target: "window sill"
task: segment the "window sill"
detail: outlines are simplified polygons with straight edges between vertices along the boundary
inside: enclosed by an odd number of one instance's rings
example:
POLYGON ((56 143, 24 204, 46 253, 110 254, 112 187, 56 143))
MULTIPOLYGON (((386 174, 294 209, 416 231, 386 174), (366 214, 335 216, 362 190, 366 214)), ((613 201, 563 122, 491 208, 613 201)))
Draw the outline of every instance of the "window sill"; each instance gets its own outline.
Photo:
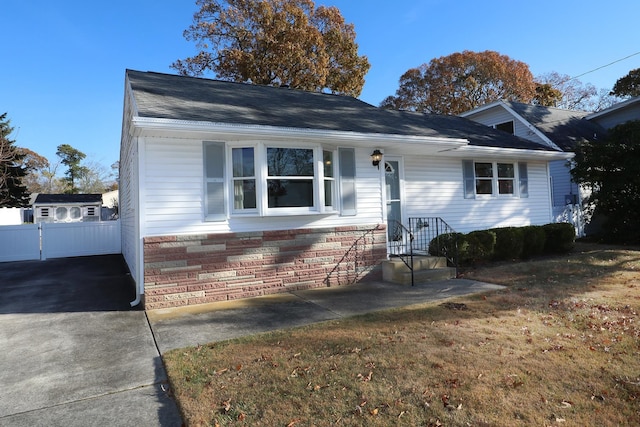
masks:
POLYGON ((322 217, 336 216, 340 215, 340 211, 332 211, 318 212, 314 211, 304 212, 299 211, 297 212, 290 212, 269 212, 263 215, 256 212, 246 213, 235 213, 224 219, 215 218, 205 218, 203 222, 227 222, 231 220, 243 219, 264 218, 295 217, 311 216, 322 217))

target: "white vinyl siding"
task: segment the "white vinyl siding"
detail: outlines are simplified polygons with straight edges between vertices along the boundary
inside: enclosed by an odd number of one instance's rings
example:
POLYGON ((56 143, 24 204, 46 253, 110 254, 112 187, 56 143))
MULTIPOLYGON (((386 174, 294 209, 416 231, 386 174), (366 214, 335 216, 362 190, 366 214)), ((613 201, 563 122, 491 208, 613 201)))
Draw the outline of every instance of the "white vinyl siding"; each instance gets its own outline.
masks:
POLYGON ((405 220, 409 217, 441 217, 457 231, 464 232, 495 227, 509 226, 538 225, 549 223, 551 219, 551 211, 546 163, 527 161, 528 187, 529 197, 488 197, 476 199, 464 199, 464 184, 462 178, 462 162, 458 159, 408 156, 404 158, 405 168, 405 220))
POLYGON ((141 207, 139 203, 140 185, 140 179, 138 139, 130 134, 130 128, 132 113, 131 92, 127 89, 125 99, 124 116, 120 150, 119 169, 119 218, 121 225, 121 241, 123 257, 135 282, 139 285, 142 279, 141 266, 141 233, 140 226, 141 207))
POLYGON ((561 160, 559 161, 554 161, 549 163, 550 173, 553 178, 552 181, 552 187, 553 205, 557 207, 567 205, 566 196, 572 194, 579 194, 579 189, 576 183, 572 182, 570 173, 569 162, 565 160, 561 160))
POLYGON ((355 149, 354 153, 356 182, 355 187, 357 214, 353 216, 341 216, 338 211, 325 213, 320 215, 285 215, 279 216, 231 215, 224 221, 204 221, 205 202, 204 191, 203 141, 194 139, 160 138, 148 138, 144 140, 145 155, 142 181, 144 210, 141 211, 142 236, 153 236, 179 234, 264 231, 286 229, 331 227, 353 225, 368 225, 383 222, 380 181, 380 171, 371 165, 368 149, 355 149))
MULTIPOLYGON (((286 229, 329 227, 383 223, 383 171, 371 165, 369 148, 354 149, 356 179, 355 186, 357 213, 353 216, 345 216, 336 211, 319 215, 254 216, 232 215, 225 221, 213 222, 204 220, 204 192, 203 141, 194 139, 144 138, 145 151, 141 181, 143 208, 141 212, 142 236, 262 231, 286 229)), ((462 232, 491 227, 548 223, 551 219, 550 193, 546 162, 527 161, 528 185, 529 197, 489 197, 478 199, 465 199, 463 195, 462 162, 458 157, 403 156, 405 168, 403 221, 410 217, 435 216, 442 218, 458 231, 462 232)), ((386 155, 395 155, 387 150, 386 155)))

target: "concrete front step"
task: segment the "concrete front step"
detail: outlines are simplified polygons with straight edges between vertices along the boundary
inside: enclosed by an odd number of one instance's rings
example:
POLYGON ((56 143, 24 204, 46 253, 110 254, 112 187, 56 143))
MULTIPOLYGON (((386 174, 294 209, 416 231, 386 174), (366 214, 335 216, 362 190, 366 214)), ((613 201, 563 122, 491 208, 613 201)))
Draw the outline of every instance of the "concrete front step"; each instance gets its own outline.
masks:
MULTIPOLYGON (((427 282, 451 279, 456 277, 456 270, 452 267, 445 267, 436 269, 414 271, 414 284, 426 283, 427 282)), ((411 271, 399 274, 398 274, 391 280, 384 280, 386 281, 402 285, 412 285, 411 275, 411 271)))
MULTIPOLYGON (((456 269, 448 266, 445 258, 439 257, 424 256, 414 257, 413 263, 414 267, 414 283, 421 283, 431 281, 455 278, 456 274, 456 269)), ((407 285, 411 285, 411 271, 401 259, 397 258, 392 258, 382 263, 383 276, 383 280, 388 282, 407 285)))

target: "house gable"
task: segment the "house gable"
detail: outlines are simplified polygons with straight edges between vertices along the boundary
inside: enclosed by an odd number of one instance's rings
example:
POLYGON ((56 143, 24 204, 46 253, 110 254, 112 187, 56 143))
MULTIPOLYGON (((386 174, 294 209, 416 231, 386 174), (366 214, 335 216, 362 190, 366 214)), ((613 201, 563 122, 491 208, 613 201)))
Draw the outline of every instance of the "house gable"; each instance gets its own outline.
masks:
POLYGON ((606 131, 596 123, 591 122, 586 119, 588 112, 566 110, 549 107, 539 106, 515 102, 497 101, 495 102, 461 114, 461 116, 477 121, 488 126, 494 126, 510 119, 515 121, 515 135, 529 140, 546 144, 554 148, 572 152, 579 141, 593 141, 605 135, 606 131))

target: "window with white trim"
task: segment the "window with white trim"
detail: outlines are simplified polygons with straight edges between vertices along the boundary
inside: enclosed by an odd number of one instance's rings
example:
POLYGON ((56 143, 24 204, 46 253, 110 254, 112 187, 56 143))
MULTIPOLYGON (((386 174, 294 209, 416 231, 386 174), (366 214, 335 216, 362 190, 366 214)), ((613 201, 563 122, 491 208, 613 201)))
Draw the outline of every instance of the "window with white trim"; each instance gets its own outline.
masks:
POLYGON ((332 149, 318 145, 295 145, 260 143, 245 145, 234 143, 204 142, 205 219, 211 221, 224 220, 230 215, 290 215, 314 213, 340 213, 347 215, 355 215, 355 156, 353 148, 332 149))
POLYGON ((232 148, 232 172, 233 209, 234 212, 243 212, 254 211, 257 207, 256 172, 255 163, 255 149, 252 147, 240 147, 236 148, 232 148))
POLYGON ((268 208, 314 208, 316 202, 315 191, 317 184, 315 177, 315 167, 314 150, 310 148, 298 148, 266 147, 267 173, 268 208))
POLYGON ((500 162, 477 162, 466 160, 463 163, 464 198, 487 197, 528 197, 528 179, 527 164, 523 162, 514 163, 500 162))

